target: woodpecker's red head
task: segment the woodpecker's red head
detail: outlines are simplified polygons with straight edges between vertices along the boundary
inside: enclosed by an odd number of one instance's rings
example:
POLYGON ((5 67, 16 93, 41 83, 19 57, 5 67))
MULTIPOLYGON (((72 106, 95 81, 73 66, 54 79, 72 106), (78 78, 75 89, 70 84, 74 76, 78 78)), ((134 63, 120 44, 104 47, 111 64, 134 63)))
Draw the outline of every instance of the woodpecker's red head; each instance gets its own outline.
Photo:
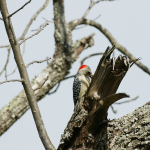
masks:
POLYGON ((86 76, 92 77, 92 72, 89 66, 85 65, 81 65, 78 71, 78 73, 82 74, 86 76))

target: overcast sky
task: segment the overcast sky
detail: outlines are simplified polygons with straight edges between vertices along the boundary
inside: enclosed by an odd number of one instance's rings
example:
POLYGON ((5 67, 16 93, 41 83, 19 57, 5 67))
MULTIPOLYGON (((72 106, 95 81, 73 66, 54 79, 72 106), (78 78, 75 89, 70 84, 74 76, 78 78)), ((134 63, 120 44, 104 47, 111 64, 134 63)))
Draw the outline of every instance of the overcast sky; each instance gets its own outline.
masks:
MULTIPOLYGON (((109 30, 121 45, 125 46, 135 57, 140 57, 142 58, 141 62, 150 68, 150 13, 150 0, 119 0, 112 2, 101 2, 92 8, 89 15, 86 17, 89 19, 94 19, 99 15, 101 15, 96 21, 109 30)), ((73 78, 62 82, 56 94, 44 97, 38 104, 49 136, 56 149, 59 143, 61 134, 62 134, 73 112, 73 105, 72 90, 73 78)), ((115 114, 109 109, 108 118, 112 119, 121 117, 126 114, 130 113, 150 100, 150 96, 149 92, 150 86, 150 76, 135 65, 129 70, 129 71, 123 80, 117 92, 126 92, 132 99, 138 95, 141 96, 135 101, 130 103, 119 105, 113 105, 115 109, 119 113, 115 114)), ((45 150, 38 135, 36 127, 30 110, 28 110, 23 117, 22 117, 5 133, 0 138, 0 150, 45 150)), ((24 57, 25 65, 34 60, 41 60, 47 57, 52 57, 54 52, 55 46, 53 35, 54 35, 54 24, 51 23, 39 34, 26 42, 26 49, 24 57)), ((92 48, 89 48, 82 53, 77 61, 73 64, 70 75, 72 75, 76 73, 80 65, 80 60, 90 54, 98 52, 104 52, 107 46, 112 46, 105 36, 96 29, 87 26, 87 27, 73 31, 73 41, 75 41, 91 34, 92 32, 97 34, 94 36, 95 44, 92 48)), ((17 38, 21 35, 31 17, 41 6, 45 2, 44 0, 38 1, 34 0, 22 10, 12 17, 12 21, 17 38)), ((65 7, 66 21, 68 22, 72 20, 80 18, 88 7, 91 0, 65 0, 65 7)), ((18 82, 13 83, 8 83, 0 85, 0 92, 1 96, 0 103, 0 109, 7 104, 22 90, 22 84, 18 82)), ((38 29, 41 24, 44 23, 43 17, 49 20, 53 20, 53 9, 52 2, 51 0, 49 6, 39 15, 30 28, 26 37, 34 33, 32 30, 38 29)), ((28 69, 29 76, 31 80, 41 72, 46 67, 46 63, 38 64, 31 65, 28 69)), ((28 1, 22 0, 23 1, 15 0, 7 0, 9 13, 13 12, 28 1)), ((0 19, 0 45, 8 44, 8 40, 4 26, 2 21, 0 19)), ((84 63, 89 65, 94 73, 101 56, 96 56, 89 59, 84 63)), ((7 56, 7 48, 0 48, 0 68, 3 69, 7 56)), ((7 71, 9 74, 13 71, 16 65, 11 51, 11 56, 7 71)), ((7 79, 19 79, 19 74, 17 70, 16 73, 7 79)), ((3 74, 0 78, 0 82, 5 81, 5 75, 3 74)), ((115 56, 117 57, 120 53, 115 49, 115 56)), ((128 100, 126 98, 120 101, 128 100)))

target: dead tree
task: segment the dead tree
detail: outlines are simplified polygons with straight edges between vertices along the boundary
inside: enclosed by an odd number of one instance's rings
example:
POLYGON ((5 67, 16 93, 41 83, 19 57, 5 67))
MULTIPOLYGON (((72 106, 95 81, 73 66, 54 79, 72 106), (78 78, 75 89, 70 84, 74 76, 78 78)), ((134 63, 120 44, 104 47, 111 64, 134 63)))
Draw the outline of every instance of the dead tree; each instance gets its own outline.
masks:
MULTIPOLYGON (((116 60, 113 58, 109 59, 114 49, 114 46, 111 49, 107 48, 100 61, 90 86, 85 96, 81 100, 76 110, 73 114, 61 138, 60 144, 58 148, 60 150, 81 150, 88 149, 92 150, 121 149, 150 149, 150 116, 149 111, 150 107, 150 103, 149 103, 129 114, 117 120, 107 120, 107 114, 108 108, 115 102, 124 97, 129 97, 126 93, 121 93, 115 94, 122 80, 126 73, 134 63, 140 68, 147 73, 150 74, 150 70, 140 62, 120 44, 117 41, 108 30, 104 28, 98 23, 93 20, 85 19, 91 8, 100 1, 95 2, 91 0, 91 4, 85 13, 82 18, 74 20, 69 23, 66 23, 64 11, 64 1, 53 0, 54 12, 54 20, 55 30, 54 34, 56 49, 52 60, 44 70, 36 77, 30 83, 26 69, 20 53, 20 45, 30 38, 36 35, 43 30, 47 23, 34 34, 27 38, 25 36, 30 26, 39 13, 49 4, 49 0, 46 0, 44 4, 33 16, 20 38, 16 38, 11 21, 11 17, 17 13, 32 1, 30 0, 20 8, 13 13, 9 15, 6 5, 6 0, 0 0, 0 8, 4 18, 0 18, 5 24, 6 30, 10 41, 10 45, 2 45, 0 48, 7 47, 8 49, 8 55, 6 63, 0 74, 0 75, 6 70, 9 59, 11 46, 12 47, 19 70, 20 71, 21 79, 17 80, 4 81, 5 82, 18 81, 22 82, 25 90, 21 91, 11 102, 0 111, 0 136, 31 107, 37 126, 39 126, 38 122, 40 118, 36 117, 36 113, 40 114, 39 109, 35 110, 32 105, 32 103, 36 105, 36 101, 41 100, 56 84, 65 79, 66 74, 67 76, 72 65, 76 60, 82 51, 87 48, 93 46, 94 42, 93 38, 94 34, 89 35, 74 43, 72 41, 72 35, 71 33, 77 26, 82 24, 91 26, 97 29, 107 37, 112 44, 116 46, 117 49, 128 57, 120 55, 116 60)), ((50 147, 47 143, 45 139, 49 139, 47 134, 45 138, 43 135, 42 140, 49 146, 45 146, 46 149, 55 149, 52 143, 50 141, 50 147)), ((44 62, 42 61, 32 61, 29 65, 36 62, 44 62)), ((44 129, 36 127, 41 131, 41 130, 46 133, 44 129)), ((42 136, 42 132, 38 135, 42 136)))

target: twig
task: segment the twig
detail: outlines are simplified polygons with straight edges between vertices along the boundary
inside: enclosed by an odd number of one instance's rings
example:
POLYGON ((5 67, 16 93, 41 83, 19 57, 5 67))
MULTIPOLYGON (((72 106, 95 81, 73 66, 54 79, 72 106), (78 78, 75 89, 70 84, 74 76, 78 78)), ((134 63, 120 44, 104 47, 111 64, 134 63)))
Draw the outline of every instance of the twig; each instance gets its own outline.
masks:
POLYGON ((22 79, 12 79, 14 80, 9 80, 1 82, 0 81, 0 85, 7 82, 16 82, 16 81, 20 82, 24 82, 24 80, 22 79))
POLYGON ((27 4, 31 2, 31 0, 30 0, 26 3, 20 8, 13 13, 8 16, 8 18, 12 17, 12 16, 25 7, 27 4))
POLYGON ((45 21, 50 23, 54 23, 54 21, 52 21, 48 20, 43 17, 42 17, 45 21))
POLYGON ((130 102, 135 100, 139 98, 139 96, 136 96, 136 97, 130 100, 125 101, 121 102, 113 103, 115 104, 119 104, 120 105, 121 104, 130 102))
MULTIPOLYGON (((27 25, 22 34, 17 40, 17 41, 24 40, 25 39, 25 35, 26 35, 29 29, 33 22, 36 18, 42 11, 43 10, 48 6, 50 0, 46 0, 42 7, 34 14, 27 25)), ((2 48, 10 46, 11 45, 2 45, 4 46, 0 46, 0 48, 2 48)))
POLYGON ((9 46, 7 50, 8 50, 8 53, 6 62, 4 67, 0 73, 0 77, 2 74, 6 69, 9 61, 10 53, 11 46, 9 46))
POLYGON ((90 4, 90 5, 86 11, 82 18, 83 19, 87 16, 92 7, 97 3, 92 0, 89 1, 91 1, 90 4))
POLYGON ((1 17, 0 20, 4 21, 3 20, 1 17))
POLYGON ((23 41, 19 43, 20 45, 27 40, 38 34, 48 25, 50 24, 46 23, 41 29, 34 34, 23 40, 23 41))
POLYGON ((111 108, 114 114, 115 113, 116 115, 117 111, 118 110, 114 110, 114 108, 111 104, 111 108))
MULTIPOLYGON (((57 87, 56 88, 53 92, 48 93, 48 95, 50 95, 56 92, 58 89, 60 85, 60 82, 59 82, 57 87)), ((70 78, 75 77, 75 75, 71 75, 73 76, 69 76, 63 79, 62 81, 63 81, 70 78)))
POLYGON ((1 45, 0 48, 5 48, 11 46, 9 45, 1 45))
MULTIPOLYGON (((14 74, 17 69, 17 65, 13 71, 11 72, 13 73, 7 74, 7 77, 13 74, 14 74)), ((24 56, 25 50, 25 41, 23 47, 22 58, 24 56)))
POLYGON ((59 82, 57 87, 56 88, 53 92, 48 93, 48 95, 50 95, 56 92, 58 89, 60 85, 60 82, 59 82))
POLYGON ((42 63, 51 59, 51 57, 45 59, 44 60, 38 61, 33 61, 26 65, 26 68, 28 68, 31 64, 36 63, 42 63))
POLYGON ((50 23, 55 23, 52 21, 50 21, 46 19, 43 17, 43 18, 45 21, 46 22, 42 23, 38 29, 34 29, 30 31, 36 31, 40 30, 43 26, 44 24, 49 22, 50 23))
POLYGON ((103 55, 103 53, 94 53, 96 54, 92 54, 86 57, 80 61, 81 65, 83 65, 84 61, 89 58, 95 56, 99 55, 103 55))
POLYGON ((48 75, 44 82, 40 85, 41 86, 35 89, 32 90, 35 91, 42 88, 46 81, 47 81, 49 77, 48 75))
MULTIPOLYGON (((85 27, 89 25, 84 25, 81 27, 76 28, 73 30, 77 30, 85 27)), ((94 20, 94 21, 98 19, 101 15, 98 15, 94 20)))

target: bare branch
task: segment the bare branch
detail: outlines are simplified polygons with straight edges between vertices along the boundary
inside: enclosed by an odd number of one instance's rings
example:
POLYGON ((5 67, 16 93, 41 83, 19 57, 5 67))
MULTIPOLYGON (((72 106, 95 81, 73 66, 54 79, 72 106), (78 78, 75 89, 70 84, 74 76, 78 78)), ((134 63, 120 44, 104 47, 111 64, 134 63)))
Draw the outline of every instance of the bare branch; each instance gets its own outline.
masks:
POLYGON ((18 37, 18 41, 23 40, 24 40, 25 36, 27 33, 31 25, 36 18, 41 12, 42 11, 48 6, 50 0, 45 0, 45 2, 43 6, 33 15, 26 27, 24 31, 23 32, 23 33, 19 39, 18 37))
POLYGON ((42 63, 51 59, 51 57, 45 59, 44 60, 38 61, 33 61, 26 65, 26 69, 27 68, 32 64, 37 63, 42 63))
POLYGON ((1 45, 0 48, 5 48, 11 46, 9 45, 1 45))
MULTIPOLYGON (((136 60, 137 58, 132 55, 127 49, 118 43, 118 42, 108 30, 104 28, 98 23, 92 20, 86 19, 82 20, 84 21, 79 21, 82 19, 76 19, 78 20, 74 20, 69 23, 69 26, 72 31, 77 25, 84 24, 92 26, 96 28, 106 36, 113 46, 114 44, 116 48, 122 53, 127 56, 132 60, 136 60), (75 23, 78 22, 79 22, 79 24, 75 23)), ((146 66, 141 63, 142 62, 137 61, 135 64, 145 72, 149 74, 150 76, 150 69, 146 66)))
POLYGON ((94 2, 93 0, 89 0, 91 1, 90 4, 90 5, 83 16, 82 19, 86 19, 85 18, 88 14, 91 9, 97 2, 94 2))
POLYGON ((114 110, 114 108, 111 104, 111 108, 114 114, 115 113, 116 115, 117 111, 118 110, 114 110))
POLYGON ((10 45, 7 49, 8 53, 6 62, 4 67, 0 73, 0 77, 2 74, 6 69, 9 61, 10 53, 11 46, 10 45))
MULTIPOLYGON (((54 93, 57 92, 58 89, 60 85, 60 81, 58 84, 58 85, 54 91, 47 94, 50 95, 54 93)), ((63 79, 62 81, 66 80, 70 78, 75 77, 75 75, 71 75, 73 76, 69 76, 63 79)))
POLYGON ((16 82, 16 81, 20 82, 24 82, 24 80, 22 79, 12 79, 14 80, 9 80, 1 82, 0 81, 0 85, 4 83, 11 82, 16 82))
POLYGON ((54 21, 47 20, 46 18, 42 17, 45 21, 50 23, 54 23, 54 21))
POLYGON ((81 65, 83 65, 84 61, 89 58, 95 56, 99 55, 103 55, 103 53, 94 53, 96 54, 92 54, 86 57, 80 61, 81 65))
POLYGON ((26 3, 20 8, 13 13, 8 16, 8 18, 12 17, 12 16, 25 7, 27 4, 31 2, 31 0, 30 0, 26 3))
MULTIPOLYGON (((73 30, 77 30, 85 27, 89 25, 84 25, 81 27, 76 28, 73 30)), ((98 15, 94 20, 94 21, 98 19, 101 15, 98 15)))
POLYGON ((50 23, 55 23, 52 21, 50 21, 46 19, 44 17, 42 18, 46 21, 43 23, 42 23, 38 29, 34 29, 30 31, 36 31, 40 30, 43 26, 45 24, 49 22, 50 23))
POLYGON ((56 92, 58 89, 60 85, 60 82, 59 82, 57 87, 56 88, 53 92, 48 93, 48 95, 50 95, 56 92))
POLYGON ((48 25, 50 24, 46 23, 41 29, 32 35, 25 39, 21 42, 19 43, 20 45, 27 40, 38 34, 48 25))
POLYGON ((1 17, 0 20, 4 21, 3 20, 1 17))
POLYGON ((130 100, 125 101, 121 102, 113 103, 116 104, 120 104, 118 105, 130 102, 135 100, 139 98, 139 96, 136 96, 136 97, 130 100))

